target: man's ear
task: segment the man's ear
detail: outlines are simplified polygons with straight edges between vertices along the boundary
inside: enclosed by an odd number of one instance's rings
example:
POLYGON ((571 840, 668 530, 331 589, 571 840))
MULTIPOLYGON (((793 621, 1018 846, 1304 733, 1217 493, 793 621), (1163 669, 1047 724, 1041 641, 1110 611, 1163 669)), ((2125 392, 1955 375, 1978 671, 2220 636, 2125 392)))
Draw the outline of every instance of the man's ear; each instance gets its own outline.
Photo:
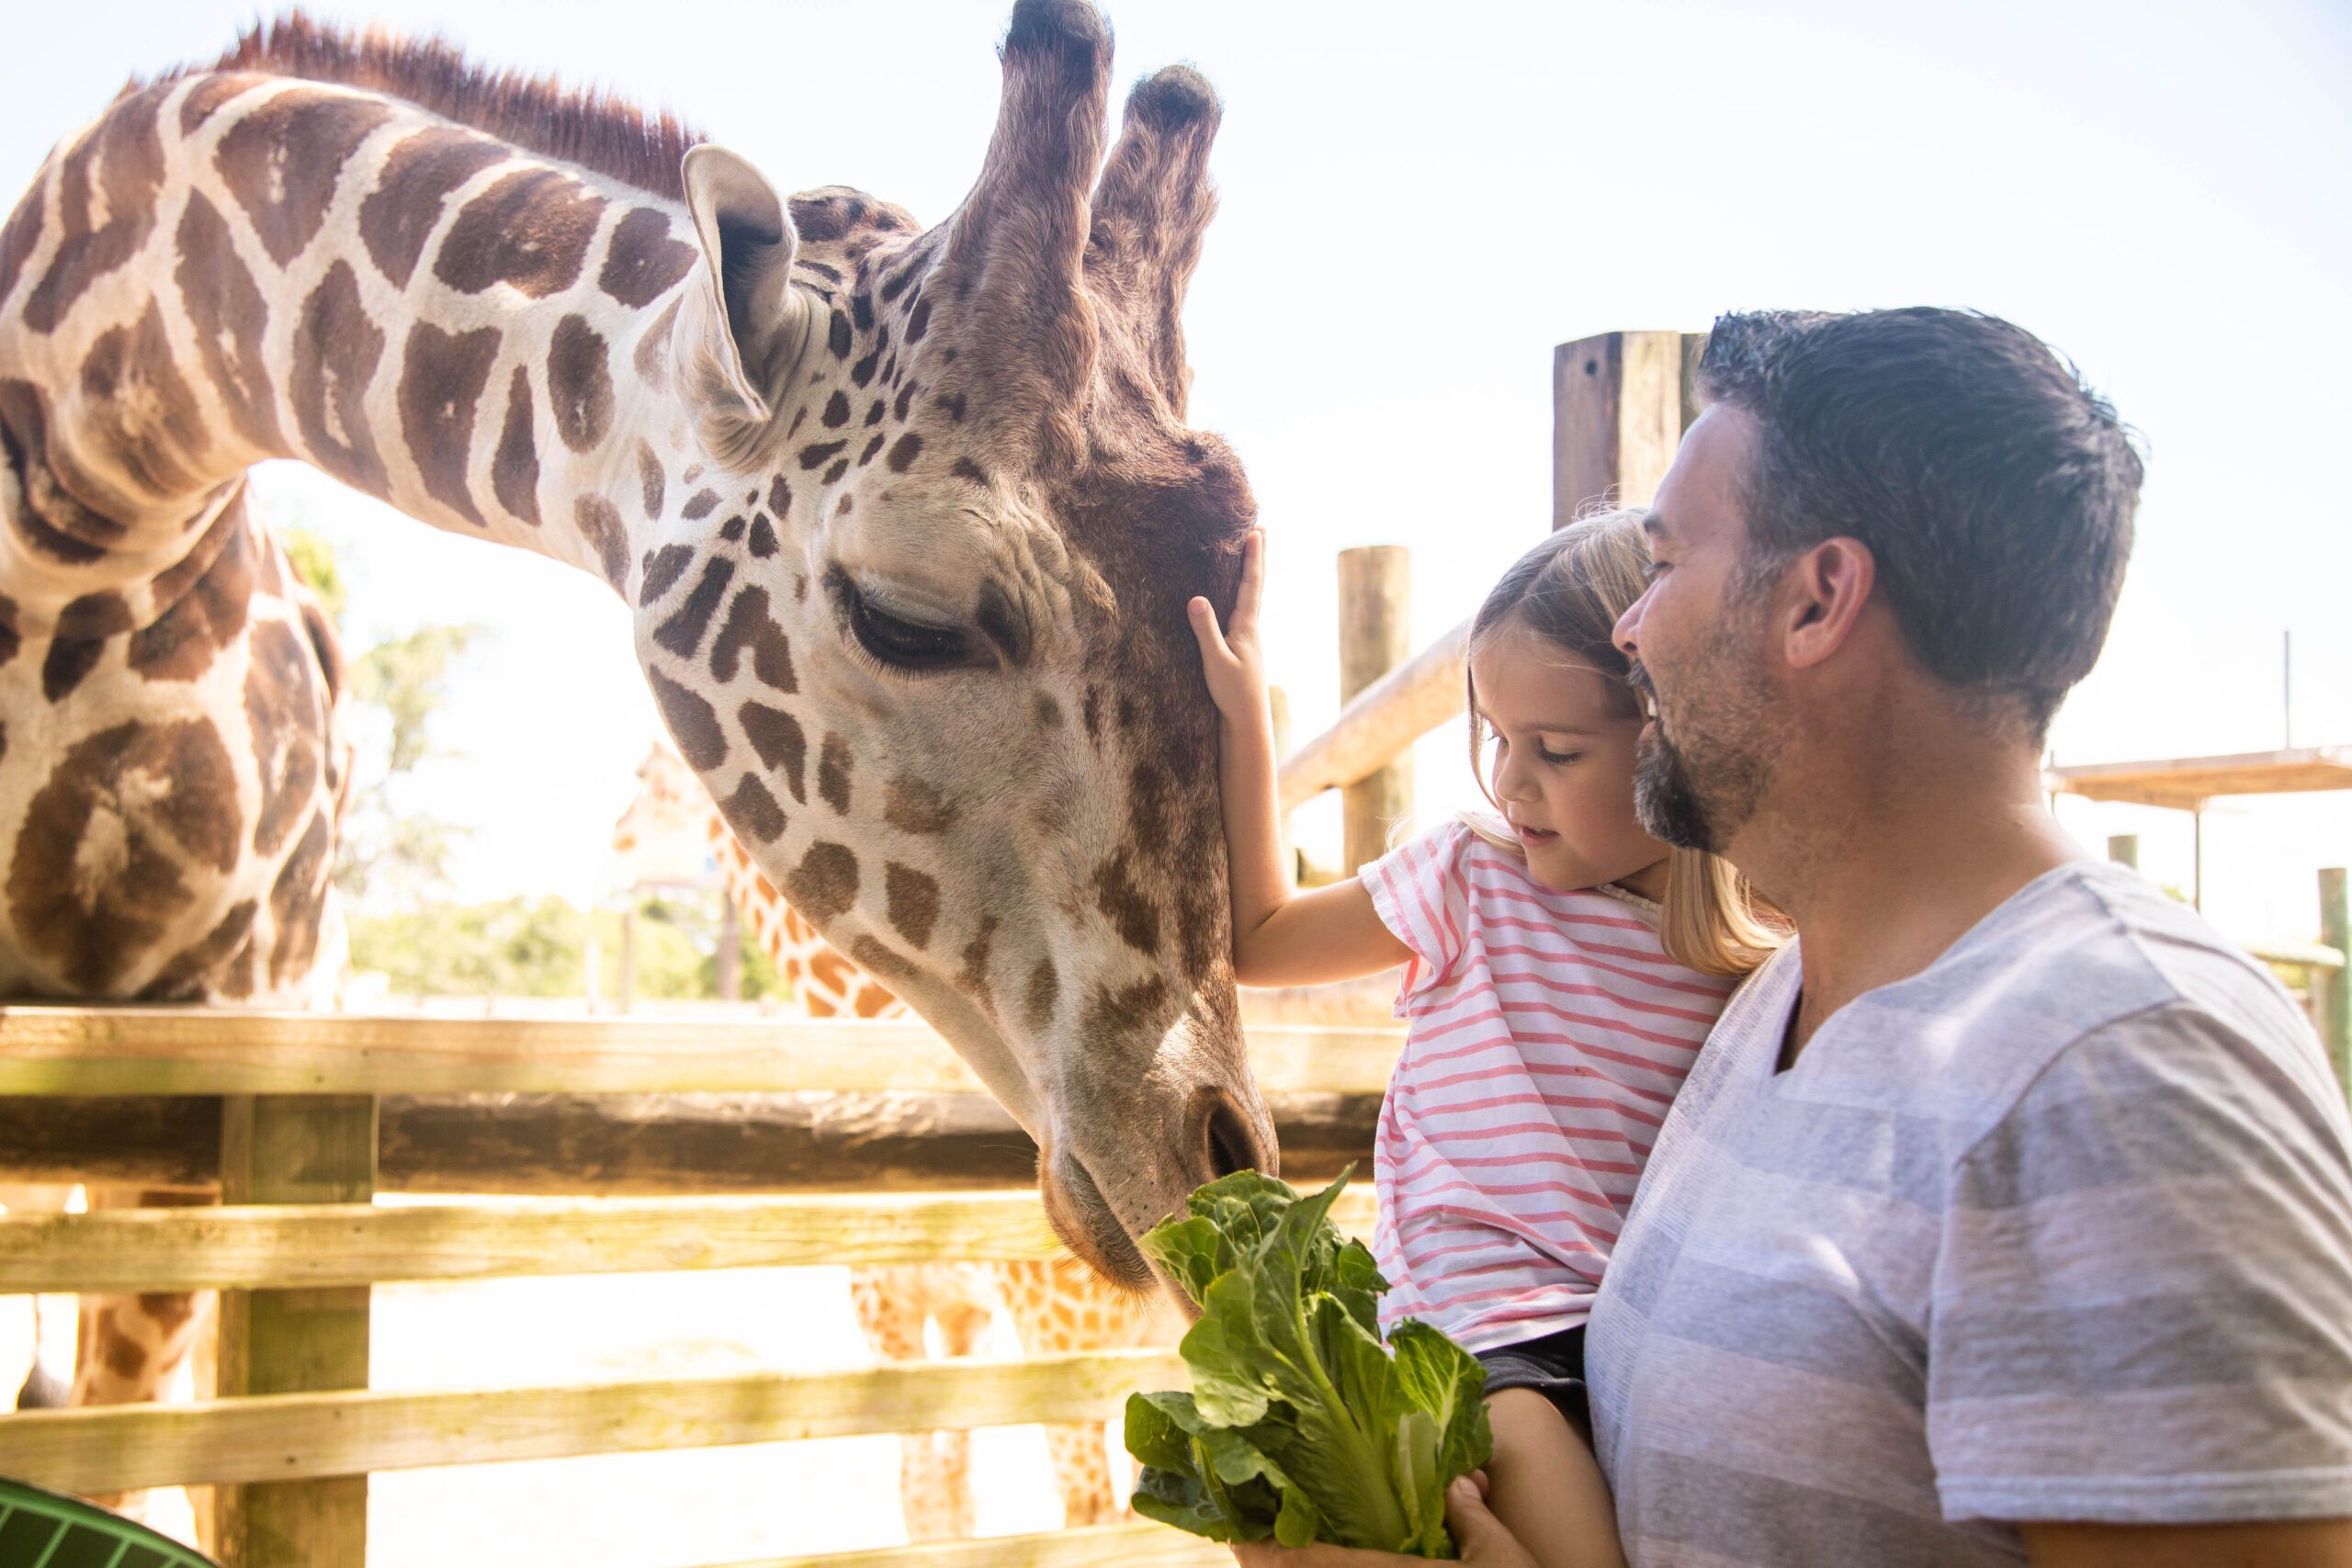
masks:
POLYGON ((758 426, 772 414, 771 400, 800 357, 813 315, 808 301, 789 282, 797 240, 786 205, 766 179, 746 160, 722 148, 704 143, 689 150, 682 165, 686 203, 706 264, 687 299, 695 308, 683 314, 677 348, 702 372, 685 382, 720 394, 741 405, 732 412, 758 426))
POLYGON ((1792 668, 1810 668, 1826 661, 1849 642, 1872 597, 1875 582, 1875 558, 1868 546, 1855 538, 1841 536, 1824 541, 1799 555, 1781 576, 1781 591, 1785 595, 1781 616, 1784 658, 1792 668))

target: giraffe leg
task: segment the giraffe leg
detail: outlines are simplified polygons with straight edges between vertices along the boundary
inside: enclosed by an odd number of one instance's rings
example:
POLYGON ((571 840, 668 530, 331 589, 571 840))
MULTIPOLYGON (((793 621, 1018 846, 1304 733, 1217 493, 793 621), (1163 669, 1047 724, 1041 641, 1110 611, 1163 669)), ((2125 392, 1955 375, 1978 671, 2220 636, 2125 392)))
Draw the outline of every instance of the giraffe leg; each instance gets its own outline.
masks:
MULTIPOLYGON (((1069 1259, 1000 1264, 1007 1308, 1026 1354, 1130 1348, 1140 1342, 1148 1330, 1153 1308, 1099 1280, 1069 1259)), ((1102 1423, 1048 1426, 1046 1430, 1048 1451, 1065 1510, 1065 1528, 1114 1522, 1126 1515, 1126 1501, 1108 1457, 1102 1423)))
MULTIPOLYGON (((900 1434, 901 1507, 910 1541, 952 1539, 969 1534, 971 1511, 968 1491, 968 1441, 964 1433, 912 1432, 900 1434)), ((853 1269, 851 1275, 852 1300, 863 1333, 875 1354, 890 1361, 910 1362, 929 1359, 923 1335, 928 1305, 915 1269, 853 1269)))
POLYGON ((1105 1448, 1105 1431, 1101 1422, 1047 1426, 1045 1429, 1047 1449, 1065 1510, 1064 1529, 1118 1522, 1127 1510, 1111 1471, 1105 1448))
MULTIPOLYGON (((211 1327, 202 1310, 209 1296, 188 1292, 82 1296, 74 1371, 68 1402, 74 1406, 152 1403, 164 1398, 198 1338, 211 1327)), ((214 1202, 213 1196, 183 1191, 98 1187, 87 1190, 90 1208, 192 1206, 214 1202)), ((93 1495, 96 1503, 154 1524, 158 1500, 153 1491, 93 1495)), ((187 1494, 192 1517, 198 1510, 195 1489, 187 1494)))

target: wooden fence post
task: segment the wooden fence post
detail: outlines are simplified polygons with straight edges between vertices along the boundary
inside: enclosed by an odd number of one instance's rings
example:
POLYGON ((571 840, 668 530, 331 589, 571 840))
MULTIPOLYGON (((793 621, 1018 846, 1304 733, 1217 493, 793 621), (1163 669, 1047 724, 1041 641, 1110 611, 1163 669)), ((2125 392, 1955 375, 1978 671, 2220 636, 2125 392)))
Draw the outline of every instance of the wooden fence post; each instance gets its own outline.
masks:
MULTIPOLYGON (((379 1101, 371 1096, 231 1096, 224 1101, 221 1145, 222 1201, 231 1204, 368 1202, 375 1190, 379 1101)), ((369 1375, 369 1287, 356 1286, 278 1291, 224 1291, 220 1294, 219 1392, 224 1397, 367 1387, 369 1375)), ((357 1475, 223 1488, 219 1496, 221 1551, 230 1568, 365 1568, 368 1477, 357 1475)))
POLYGON ((2340 867, 2318 871, 2321 914, 2321 942, 2345 956, 2347 966, 2312 971, 2312 983, 2322 1040, 2341 1084, 2352 1087, 2352 899, 2347 898, 2346 869, 2340 867))
MULTIPOLYGON (((1373 546, 1342 550, 1338 554, 1340 654, 1342 705, 1410 656, 1409 552, 1401 546, 1373 546)), ((1343 788, 1343 876, 1386 852, 1389 829, 1412 812, 1412 756, 1409 746, 1383 767, 1343 788)))
POLYGON ((2136 834, 2109 835, 2107 844, 2109 861, 2137 870, 2139 866, 2139 840, 2136 834))
POLYGON ((1669 465, 1687 423, 1696 415, 1695 352, 1685 353, 1690 342, 1703 344, 1703 335, 1668 332, 1609 333, 1555 347, 1554 499, 1553 527, 1564 526, 1589 504, 1646 505, 1669 465))

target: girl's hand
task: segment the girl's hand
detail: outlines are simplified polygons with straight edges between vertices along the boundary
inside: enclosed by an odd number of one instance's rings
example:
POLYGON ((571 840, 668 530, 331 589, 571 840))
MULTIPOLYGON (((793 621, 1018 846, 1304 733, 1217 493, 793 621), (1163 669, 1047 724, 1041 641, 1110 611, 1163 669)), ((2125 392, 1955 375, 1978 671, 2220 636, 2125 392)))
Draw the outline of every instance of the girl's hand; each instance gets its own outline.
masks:
MULTIPOLYGON (((1485 1475, 1482 1472, 1456 1479, 1446 1491, 1447 1520, 1464 1564, 1468 1568, 1540 1568, 1535 1560, 1484 1505, 1485 1475)), ((1319 1543, 1294 1550, 1261 1542, 1233 1545, 1231 1549, 1241 1568, 1422 1568, 1423 1559, 1382 1551, 1351 1549, 1319 1543)))
POLYGON ((1205 677, 1216 706, 1228 723, 1255 723, 1268 701, 1258 622, 1264 576, 1264 536, 1262 529, 1252 528, 1245 537, 1241 574, 1234 609, 1224 629, 1219 628, 1214 605, 1204 596, 1191 599, 1187 612, 1200 646, 1205 677))

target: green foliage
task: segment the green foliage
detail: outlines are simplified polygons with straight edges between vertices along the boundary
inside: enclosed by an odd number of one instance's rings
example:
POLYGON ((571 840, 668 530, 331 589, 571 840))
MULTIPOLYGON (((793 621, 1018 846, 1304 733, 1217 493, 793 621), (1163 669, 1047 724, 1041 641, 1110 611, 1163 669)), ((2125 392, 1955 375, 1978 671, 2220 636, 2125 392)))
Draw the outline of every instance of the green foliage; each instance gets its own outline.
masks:
POLYGON ((348 585, 344 578, 332 545, 322 536, 302 527, 285 527, 275 531, 296 572, 334 621, 340 623, 348 604, 348 585))
POLYGON ((343 820, 335 876, 345 894, 379 906, 397 897, 420 898, 447 884, 449 859, 465 829, 422 811, 408 797, 419 767, 448 753, 434 744, 430 731, 434 716, 446 703, 451 671, 483 630, 473 625, 429 625, 377 643, 352 663, 351 697, 362 724, 373 720, 369 739, 381 739, 381 750, 370 744, 364 754, 378 764, 356 781, 343 820))
MULTIPOLYGON (((470 905, 439 904, 355 918, 350 924, 354 967, 384 972, 394 993, 402 995, 576 998, 585 994, 587 950, 592 935, 600 950, 598 995, 606 1001, 618 999, 623 921, 617 909, 582 909, 556 897, 529 900, 516 898, 470 905)), ((705 998, 716 997, 715 919, 693 904, 656 898, 639 906, 635 931, 636 996, 647 999, 705 998)), ((763 955, 747 952, 742 978, 746 1000, 784 989, 763 955)))
POLYGON ((1193 1393, 1136 1393, 1125 1407, 1126 1448, 1143 1467, 1133 1503, 1139 1513, 1217 1541, 1272 1539, 1291 1547, 1319 1540, 1438 1559, 1454 1555, 1443 1517, 1444 1487, 1491 1457, 1481 1364, 1437 1329, 1408 1320, 1382 1345, 1375 1300, 1387 1287, 1362 1243, 1342 1238, 1326 1216, 1348 1176, 1309 1200, 1276 1180, 1245 1169, 1200 1188, 1188 1201, 1188 1218, 1168 1220, 1144 1236, 1141 1246, 1203 1310, 1180 1348, 1193 1376, 1193 1393))

